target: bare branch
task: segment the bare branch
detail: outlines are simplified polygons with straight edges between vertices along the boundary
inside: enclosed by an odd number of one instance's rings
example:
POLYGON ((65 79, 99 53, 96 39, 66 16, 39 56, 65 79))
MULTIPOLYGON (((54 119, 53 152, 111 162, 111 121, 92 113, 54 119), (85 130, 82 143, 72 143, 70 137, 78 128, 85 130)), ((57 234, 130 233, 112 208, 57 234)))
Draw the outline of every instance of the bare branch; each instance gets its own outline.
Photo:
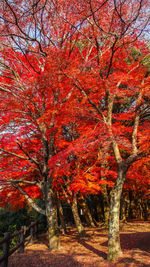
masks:
POLYGON ((21 183, 35 185, 37 184, 37 182, 33 182, 25 180, 15 180, 9 179, 11 180, 4 179, 0 179, 0 182, 4 182, 4 184, 17 184, 21 183))
POLYGON ((5 152, 7 154, 9 154, 21 159, 28 160, 30 159, 26 157, 25 157, 10 151, 8 151, 4 149, 0 148, 0 151, 5 152))
MULTIPOLYGON (((23 149, 22 143, 17 142, 18 146, 19 146, 20 150, 22 150, 23 153, 28 156, 28 159, 37 165, 40 170, 40 166, 39 163, 35 158, 31 157, 29 153, 23 149)), ((19 141, 19 140, 18 139, 18 141, 19 141)))

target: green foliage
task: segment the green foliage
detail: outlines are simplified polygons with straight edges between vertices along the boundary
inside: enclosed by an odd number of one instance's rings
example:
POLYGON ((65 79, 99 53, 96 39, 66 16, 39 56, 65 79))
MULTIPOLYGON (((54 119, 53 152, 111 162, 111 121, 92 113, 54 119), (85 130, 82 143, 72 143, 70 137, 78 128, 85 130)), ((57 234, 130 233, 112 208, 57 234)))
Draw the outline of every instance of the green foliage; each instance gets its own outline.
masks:
MULTIPOLYGON (((37 220, 38 221, 42 221, 43 223, 39 225, 39 231, 41 232, 46 231, 46 220, 45 216, 39 214, 34 210, 31 208, 25 208, 27 209, 22 209, 15 211, 10 211, 9 209, 5 210, 4 209, 0 209, 0 239, 3 239, 3 234, 6 232, 14 233, 20 230, 21 228, 21 226, 26 225, 26 226, 30 225, 30 223, 37 220)), ((18 240, 18 236, 12 239, 10 246, 11 248, 15 246, 18 240)), ((0 256, 2 253, 2 245, 0 248, 0 256)), ((40 202, 40 200, 36 200, 39 202, 40 202)))
MULTIPOLYGON (((14 233, 20 230, 21 226, 26 224, 27 225, 28 225, 30 221, 28 215, 27 217, 27 212, 25 209, 21 209, 17 211, 9 211, 9 208, 7 211, 2 209, 0 211, 0 239, 3 239, 3 234, 6 232, 14 233)), ((14 237, 11 242, 10 247, 11 248, 12 248, 16 245, 18 238, 19 237, 14 237)), ((0 248, 0 256, 2 253, 2 245, 0 248)))
POLYGON ((27 213, 25 209, 21 209, 17 211, 11 211, 7 210, 7 211, 2 209, 1 211, 0 209, 0 235, 4 234, 3 233, 8 231, 12 233, 14 230, 18 230, 20 229, 22 225, 27 224, 28 226, 29 222, 29 217, 28 219, 27 213))

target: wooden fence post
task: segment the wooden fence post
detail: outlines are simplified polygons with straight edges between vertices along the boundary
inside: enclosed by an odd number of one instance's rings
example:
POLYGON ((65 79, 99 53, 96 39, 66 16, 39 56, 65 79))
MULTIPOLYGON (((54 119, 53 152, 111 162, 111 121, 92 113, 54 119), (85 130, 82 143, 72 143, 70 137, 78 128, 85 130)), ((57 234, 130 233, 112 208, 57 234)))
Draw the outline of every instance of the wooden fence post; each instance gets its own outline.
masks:
POLYGON ((6 240, 3 244, 3 256, 5 257, 2 263, 2 267, 7 267, 8 265, 9 250, 10 237, 10 233, 9 232, 5 232, 7 233, 4 233, 4 238, 6 238, 6 240))
POLYGON ((20 243, 21 245, 20 246, 19 253, 23 253, 24 252, 24 248, 25 244, 24 246, 25 238, 25 232, 26 228, 27 227, 23 226, 21 228, 22 231, 20 237, 20 243))
POLYGON ((38 230, 38 221, 34 222, 32 222, 29 227, 23 226, 21 227, 21 231, 16 232, 18 233, 11 234, 8 232, 4 233, 4 237, 1 241, 0 239, 0 244, 3 244, 3 254, 4 255, 0 256, 0 261, 1 267, 7 267, 8 265, 8 257, 14 253, 15 251, 19 249, 18 253, 23 253, 24 251, 25 245, 26 233, 29 229, 30 230, 29 242, 33 242, 33 239, 37 238, 38 230), (18 242, 16 246, 11 249, 10 248, 10 244, 12 239, 17 236, 20 236, 19 244, 18 242), (31 239, 30 237, 31 235, 31 239))
POLYGON ((30 243, 33 243, 33 240, 37 238, 38 228, 38 222, 37 221, 35 222, 31 222, 30 235, 31 236, 30 243))

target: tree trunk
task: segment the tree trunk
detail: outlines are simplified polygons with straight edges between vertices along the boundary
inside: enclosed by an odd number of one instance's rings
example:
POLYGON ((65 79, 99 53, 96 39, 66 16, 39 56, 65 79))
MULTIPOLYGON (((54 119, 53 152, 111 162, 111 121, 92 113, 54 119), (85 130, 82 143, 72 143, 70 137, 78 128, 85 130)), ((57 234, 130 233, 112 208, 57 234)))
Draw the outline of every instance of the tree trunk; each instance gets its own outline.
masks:
POLYGON ((101 195, 95 195, 94 197, 94 201, 95 211, 96 221, 97 221, 99 222, 104 220, 103 205, 103 195, 101 198, 101 195))
POLYGON ((134 200, 132 191, 130 189, 129 192, 129 218, 131 219, 135 218, 136 215, 134 211, 135 210, 134 205, 135 207, 134 202, 134 200))
POLYGON ((104 226, 108 227, 109 213, 109 207, 110 209, 109 205, 109 201, 107 189, 106 185, 103 185, 102 188, 104 193, 103 194, 103 203, 104 217, 104 226))
POLYGON ((71 207, 72 209, 72 211, 75 223, 80 237, 85 236, 86 236, 86 233, 83 226, 79 216, 77 202, 77 198, 75 194, 74 194, 71 207))
POLYGON ((103 202, 104 208, 104 224, 107 228, 108 227, 109 213, 109 206, 107 201, 105 201, 105 198, 103 202))
POLYGON ((145 221, 147 221, 149 216, 148 205, 148 200, 146 199, 144 199, 142 204, 143 212, 143 217, 145 221))
POLYGON ((121 206, 120 217, 123 223, 126 223, 127 219, 129 216, 129 205, 128 192, 124 192, 126 193, 122 194, 121 201, 121 206))
POLYGON ((84 214, 87 225, 91 227, 95 227, 95 225, 92 218, 89 208, 86 202, 86 199, 82 196, 80 196, 79 199, 79 204, 83 211, 83 215, 84 214))
MULTIPOLYGON (((104 224, 107 228, 108 227, 109 213, 109 199, 108 194, 107 187, 104 183, 102 186, 103 192, 103 204, 104 220, 104 224)), ((105 168, 109 169, 108 168, 108 163, 106 159, 105 158, 104 156, 103 163, 101 164, 102 168, 106 169, 105 168)), ((101 179, 102 181, 106 181, 107 179, 103 173, 102 171, 101 174, 101 179)))
POLYGON ((64 218, 63 210, 61 202, 59 198, 59 196, 57 193, 57 203, 59 214, 61 224, 62 228, 63 234, 66 234, 66 227, 65 223, 64 218))
POLYGON ((47 196, 46 207, 46 213, 48 229, 49 245, 49 249, 54 250, 60 249, 59 248, 59 244, 58 227, 57 213, 57 209, 56 196, 54 192, 50 189, 47 196))
POLYGON ((118 175, 115 186, 114 187, 111 192, 110 206, 109 221, 108 241, 108 255, 107 259, 110 261, 111 261, 117 258, 122 255, 122 253, 120 243, 119 225, 120 209, 120 200, 123 187, 125 178, 126 171, 124 170, 123 166, 119 166, 118 173, 118 175))

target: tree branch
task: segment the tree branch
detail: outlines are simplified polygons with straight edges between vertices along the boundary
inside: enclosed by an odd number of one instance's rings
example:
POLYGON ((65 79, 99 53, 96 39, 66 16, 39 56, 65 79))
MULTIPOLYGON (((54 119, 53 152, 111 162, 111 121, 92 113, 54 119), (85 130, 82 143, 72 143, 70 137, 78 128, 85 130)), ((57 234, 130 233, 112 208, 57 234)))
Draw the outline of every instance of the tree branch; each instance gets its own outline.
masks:
POLYGON ((4 149, 0 148, 0 152, 1 151, 14 156, 20 158, 20 159, 29 160, 29 158, 22 156, 10 151, 8 151, 4 149))
POLYGON ((36 185, 37 183, 38 182, 33 182, 25 180, 14 180, 0 179, 0 182, 4 182, 6 184, 13 184, 11 183, 16 184, 23 183, 27 184, 36 185))
POLYGON ((19 190, 24 196, 33 209, 34 209, 38 212, 44 215, 46 215, 46 214, 45 210, 44 210, 38 206, 35 202, 36 201, 33 201, 31 197, 20 187, 22 186, 17 185, 17 187, 15 188, 19 189, 19 190))

